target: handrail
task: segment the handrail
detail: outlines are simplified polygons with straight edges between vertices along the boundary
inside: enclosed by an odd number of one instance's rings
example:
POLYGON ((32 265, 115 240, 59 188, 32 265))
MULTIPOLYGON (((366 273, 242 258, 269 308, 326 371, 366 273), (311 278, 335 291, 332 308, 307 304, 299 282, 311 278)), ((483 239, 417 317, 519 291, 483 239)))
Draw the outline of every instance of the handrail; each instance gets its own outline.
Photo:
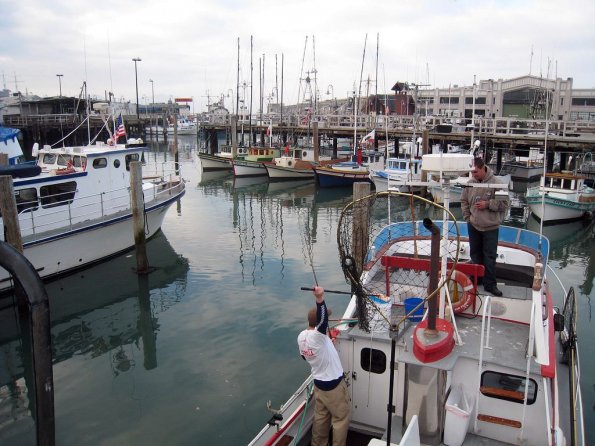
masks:
MULTIPOLYGON (((489 346, 489 334, 491 323, 491 314, 492 296, 488 295, 485 299, 484 306, 482 314, 482 322, 480 342, 480 346, 478 368, 478 381, 477 386, 476 409, 476 413, 479 413, 481 389, 481 377, 483 369, 483 352, 484 348, 492 349, 489 346), (484 346, 485 325, 486 319, 486 312, 488 318, 487 337, 487 341, 485 347, 484 346)), ((477 424, 479 418, 475 417, 474 424, 474 431, 477 432, 477 424)))

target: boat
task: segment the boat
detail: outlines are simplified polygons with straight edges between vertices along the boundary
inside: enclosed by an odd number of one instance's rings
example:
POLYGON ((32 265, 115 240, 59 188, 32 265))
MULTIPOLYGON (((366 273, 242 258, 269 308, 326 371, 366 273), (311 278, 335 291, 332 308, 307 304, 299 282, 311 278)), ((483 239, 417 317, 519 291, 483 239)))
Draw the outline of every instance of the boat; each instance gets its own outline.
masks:
POLYGON ((413 158, 406 155, 403 156, 387 158, 385 170, 375 170, 371 169, 369 174, 370 178, 374 185, 377 192, 391 190, 395 190, 401 192, 419 192, 422 186, 413 186, 410 182, 418 182, 422 180, 421 158, 413 158))
MULTIPOLYGON (((198 157, 200 160, 202 172, 203 171, 232 170, 233 167, 231 162, 233 158, 231 145, 222 145, 217 153, 213 154, 205 152, 198 152, 198 157)), ((236 159, 243 159, 248 153, 248 147, 237 147, 236 159)))
MULTIPOLYGON (((193 120, 183 117, 178 117, 177 122, 177 135, 197 135, 198 129, 197 123, 193 120)), ((167 126, 165 128, 162 126, 154 126, 146 127, 146 131, 150 133, 165 134, 172 135, 176 134, 176 123, 169 117, 167 126)))
MULTIPOLYGON (((408 446, 415 445, 585 445, 577 350, 576 301, 572 287, 555 299, 548 287, 550 283, 548 272, 549 240, 540 234, 521 228, 502 226, 499 232, 497 270, 498 288, 504 292, 501 298, 488 294, 479 283, 484 271, 482 265, 471 264, 467 226, 453 219, 448 209, 414 195, 390 191, 371 194, 346 206, 340 217, 337 232, 341 267, 354 292, 342 316, 329 330, 340 357, 352 404, 352 410, 347 444, 408 446), (428 206, 447 216, 445 220, 395 218, 391 210, 401 207, 403 201, 411 204, 410 212, 417 215, 428 206)), ((308 444, 314 414, 313 379, 310 375, 278 409, 267 403, 271 417, 248 445, 253 446, 267 445, 308 444)))
POLYGON ((510 160, 504 162, 498 175, 505 175, 510 174, 513 181, 518 180, 528 182, 535 181, 543 174, 544 158, 543 154, 539 148, 531 148, 527 157, 521 156, 515 156, 510 160))
POLYGON ((380 170, 384 168, 384 157, 380 152, 374 151, 367 151, 363 152, 358 149, 358 155, 352 155, 352 160, 350 161, 336 163, 329 166, 315 166, 314 169, 316 176, 317 182, 320 187, 339 187, 350 186, 357 182, 372 182, 369 175, 371 170, 380 170))
POLYGON ((547 173, 541 180, 539 186, 527 188, 526 200, 532 214, 543 222, 560 222, 583 218, 586 214, 592 214, 595 209, 595 190, 585 184, 586 176, 575 174, 569 171, 563 171, 559 173, 547 173))
MULTIPOLYGON (((0 168, 0 175, 12 175, 24 254, 37 270, 42 279, 49 279, 99 261, 130 249, 135 245, 130 198, 130 162, 142 160, 147 147, 141 140, 130 140, 125 144, 105 144, 100 142, 85 146, 53 148, 46 146, 40 150, 35 146, 36 164, 16 171, 17 166, 7 166, 0 168)), ((145 234, 148 239, 159 231, 167 209, 184 195, 185 187, 177 165, 173 162, 156 165, 144 165, 142 187, 146 217, 145 222, 145 234)), ((12 286, 12 281, 6 271, 0 271, 0 290, 5 290, 12 286)))
POLYGON ((314 149, 305 147, 286 147, 280 156, 274 159, 274 164, 265 164, 270 181, 292 180, 301 179, 309 179, 314 180, 316 177, 313 167, 318 166, 329 166, 342 160, 334 160, 329 156, 320 156, 316 160, 314 149))
POLYGON ((26 162, 23 152, 18 139, 20 131, 19 129, 5 127, 0 125, 0 153, 5 153, 8 157, 8 165, 22 164, 26 162))
POLYGON ((595 160, 593 160, 593 157, 592 152, 587 152, 583 157, 581 161, 580 165, 577 172, 586 175, 591 175, 595 174, 595 160))
POLYGON ((267 171, 263 163, 273 164, 273 159, 279 156, 279 149, 270 147, 250 147, 247 154, 242 159, 238 158, 232 160, 232 163, 234 176, 240 177, 245 176, 258 176, 267 175, 267 171))

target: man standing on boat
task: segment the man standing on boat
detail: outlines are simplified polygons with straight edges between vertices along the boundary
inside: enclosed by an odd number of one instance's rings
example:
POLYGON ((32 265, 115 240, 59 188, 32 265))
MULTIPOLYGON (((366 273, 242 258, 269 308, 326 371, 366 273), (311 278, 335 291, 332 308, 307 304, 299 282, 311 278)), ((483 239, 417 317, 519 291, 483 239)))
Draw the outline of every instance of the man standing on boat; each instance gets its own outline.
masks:
POLYGON ((502 296, 502 291, 497 288, 496 275, 496 264, 499 228, 505 217, 509 203, 508 198, 508 192, 504 193, 499 189, 487 187, 474 187, 473 184, 501 184, 492 171, 484 162, 482 158, 475 157, 473 161, 471 172, 473 177, 468 183, 469 187, 464 188, 461 198, 461 204, 463 219, 467 222, 470 248, 471 261, 476 264, 483 264, 485 269, 483 280, 484 290, 496 296, 502 296))
POLYGON ((315 412, 312 430, 312 446, 327 446, 331 423, 333 428, 333 446, 345 446, 346 442, 351 413, 351 401, 344 377, 340 359, 331 339, 327 334, 329 312, 323 297, 325 290, 317 285, 313 290, 317 306, 308 311, 308 328, 302 331, 298 337, 298 347, 303 358, 310 364, 314 381, 315 412))

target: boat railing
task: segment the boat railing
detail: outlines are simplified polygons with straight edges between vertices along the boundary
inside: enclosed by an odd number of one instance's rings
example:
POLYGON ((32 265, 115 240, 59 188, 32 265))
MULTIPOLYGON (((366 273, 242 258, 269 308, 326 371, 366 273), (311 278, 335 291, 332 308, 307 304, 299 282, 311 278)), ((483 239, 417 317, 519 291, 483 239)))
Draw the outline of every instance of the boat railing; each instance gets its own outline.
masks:
MULTIPOLYGON (((491 324, 492 302, 492 296, 487 295, 485 298, 484 306, 482 314, 482 324, 481 329, 479 358, 478 365, 477 386, 476 409, 478 415, 480 412, 481 379, 483 371, 483 355, 484 349, 492 349, 489 344, 491 324)), ((477 425, 478 419, 476 415, 474 423, 474 431, 477 433, 478 429, 477 425)))
POLYGON ((128 186, 123 188, 75 198, 62 199, 63 194, 55 194, 59 199, 51 202, 51 205, 44 205, 42 201, 51 199, 50 195, 32 202, 18 203, 25 208, 18 213, 22 236, 33 236, 56 230, 67 228, 71 231, 77 223, 104 218, 130 208, 130 195, 128 186))

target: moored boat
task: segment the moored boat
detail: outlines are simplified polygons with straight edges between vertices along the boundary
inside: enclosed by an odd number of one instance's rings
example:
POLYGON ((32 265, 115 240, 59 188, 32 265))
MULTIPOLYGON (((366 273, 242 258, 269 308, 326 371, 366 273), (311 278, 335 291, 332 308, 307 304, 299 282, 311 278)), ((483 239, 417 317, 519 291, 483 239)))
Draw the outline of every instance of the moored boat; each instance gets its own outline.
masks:
MULTIPOLYGON (((38 151, 37 162, 26 175, 13 175, 13 185, 19 217, 19 223, 25 255, 38 271, 43 280, 77 269, 127 250, 134 246, 134 235, 132 227, 132 211, 130 203, 130 162, 142 160, 143 152, 148 150, 145 144, 137 140, 128 144, 111 145, 100 143, 86 146, 57 148, 53 149, 48 146, 38 151)), ((177 165, 173 162, 143 167, 142 186, 146 216, 145 233, 147 238, 159 231, 167 209, 185 193, 185 187, 177 165)), ((0 289, 8 289, 12 282, 5 270, 0 275, 0 289)))
POLYGON ((369 175, 371 169, 383 169, 384 165, 384 157, 381 153, 373 151, 366 151, 365 153, 361 153, 352 156, 352 161, 335 163, 330 166, 320 166, 314 167, 317 183, 322 187, 337 187, 350 186, 357 182, 372 182, 369 175))
POLYGON ((268 147, 270 148, 260 147, 251 147, 243 159, 236 158, 232 160, 233 171, 234 175, 239 177, 244 176, 258 176, 267 175, 267 171, 265 167, 264 163, 274 164, 273 159, 279 156, 279 149, 268 147))
MULTIPOLYGON (((456 222, 446 208, 447 220, 402 220, 392 212, 411 202, 410 213, 419 217, 422 210, 430 206, 443 213, 445 209, 419 197, 395 192, 384 192, 370 195, 347 206, 340 217, 337 233, 341 268, 355 292, 341 318, 329 331, 341 360, 351 399, 352 410, 347 444, 378 445, 542 445, 585 444, 576 344, 576 303, 573 289, 564 290, 565 297, 552 295, 548 273, 549 241, 539 233, 520 228, 501 226, 499 233, 496 275, 502 296, 491 296, 479 283, 484 273, 483 266, 471 263, 467 225, 456 222)), ((249 445, 308 445, 314 414, 313 379, 310 375, 278 410, 268 409, 274 414, 249 445)))
POLYGON ((526 201, 533 215, 544 222, 568 221, 581 218, 587 214, 592 214, 595 210, 595 190, 585 184, 586 176, 582 175, 576 175, 570 172, 548 173, 542 178, 539 186, 527 188, 526 201))

